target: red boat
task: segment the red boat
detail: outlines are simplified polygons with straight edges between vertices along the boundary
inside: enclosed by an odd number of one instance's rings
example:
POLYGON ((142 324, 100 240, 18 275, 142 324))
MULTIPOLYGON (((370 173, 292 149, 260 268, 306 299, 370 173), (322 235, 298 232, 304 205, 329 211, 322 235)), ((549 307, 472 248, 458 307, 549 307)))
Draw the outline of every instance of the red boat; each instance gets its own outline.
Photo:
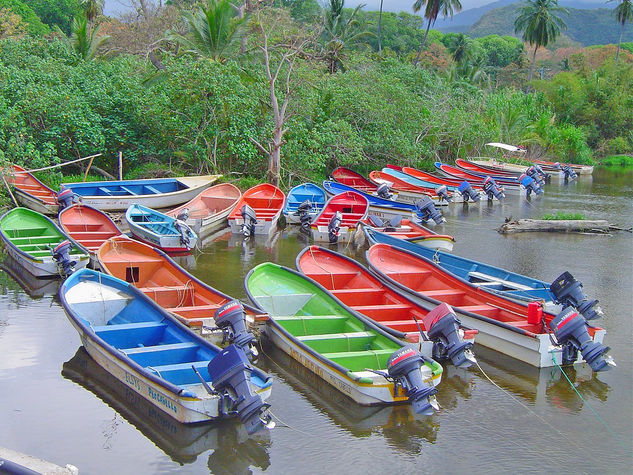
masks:
POLYGON ((233 234, 239 234, 243 233, 248 235, 259 234, 267 235, 275 228, 285 202, 285 194, 278 188, 270 184, 264 183, 253 187, 244 192, 234 208, 228 216, 229 225, 233 234), (254 214, 251 219, 247 216, 246 223, 242 211, 243 205, 247 205, 254 214), (252 228, 248 228, 252 224, 252 228))
MULTIPOLYGON (((360 221, 361 230, 366 226, 394 237, 415 243, 431 249, 438 249, 448 252, 452 251, 455 240, 451 235, 440 235, 427 228, 408 219, 403 219, 397 223, 384 222, 379 218, 371 215, 360 221)), ((364 238, 364 231, 362 235, 364 238)))
POLYGON ((418 186, 409 183, 394 176, 378 171, 372 171, 369 175, 370 180, 378 185, 379 184, 387 183, 394 190, 401 192, 406 192, 422 194, 433 196, 435 192, 434 188, 418 186))
MULTIPOLYGON (((427 182, 439 185, 443 185, 459 187, 464 180, 463 179, 451 178, 439 176, 410 167, 403 167, 398 171, 427 182)), ((476 181, 472 180, 468 180, 475 189, 480 190, 482 189, 481 185, 484 181, 480 179, 476 181)), ((392 168, 392 165, 387 167, 392 168)))
POLYGON ((331 175, 334 180, 338 182, 367 193, 376 194, 378 186, 367 179, 360 174, 354 171, 344 167, 338 167, 332 171, 331 175))
MULTIPOLYGON (((524 171, 521 172, 504 170, 500 167, 497 167, 481 165, 465 160, 457 158, 455 162, 457 167, 467 171, 476 173, 480 174, 493 175, 496 179, 496 176, 503 176, 514 179, 521 175, 524 171)), ((523 168, 528 168, 527 166, 523 168)))
MULTIPOLYGON (((425 308, 387 286, 370 273, 367 269, 355 261, 343 255, 321 247, 313 245, 304 249, 296 258, 296 266, 298 270, 323 286, 346 305, 369 318, 388 331, 398 337, 405 337, 408 341, 415 342, 419 341, 419 328, 415 321, 416 317, 422 330, 427 330, 424 326, 425 316, 429 313, 429 309, 425 308)), ((466 332, 465 338, 474 338, 476 331, 466 332)))
MULTIPOLYGON (((481 185, 487 176, 491 176, 495 181, 504 186, 515 187, 519 187, 520 185, 516 178, 504 177, 500 177, 496 175, 491 175, 490 172, 485 172, 484 176, 475 174, 453 166, 439 162, 435 162, 435 166, 443 173, 450 177, 468 181, 472 184, 481 185)), ((409 170, 406 166, 403 170, 409 170)), ((404 172, 408 174, 408 171, 404 172)))
MULTIPOLYGON (((455 307, 464 323, 468 326, 479 330, 478 342, 482 344, 539 367, 554 366, 554 357, 559 363, 565 360, 564 348, 551 346, 549 327, 553 319, 561 316, 565 310, 558 316, 543 311, 539 303, 522 304, 488 291, 483 287, 468 282, 443 270, 431 261, 408 251, 384 244, 376 244, 367 251, 366 257, 371 271, 386 282, 416 297, 422 301, 437 304, 444 302, 455 307)), ((583 318, 585 329, 596 343, 601 343, 605 330, 595 327, 588 327, 583 318)), ((573 352, 574 357, 572 362, 579 361, 573 352)), ((565 323, 558 323, 561 328, 565 323)), ((577 313, 569 318, 577 317, 577 313)))
POLYGON ((9 172, 6 176, 7 182, 14 187, 16 198, 21 204, 33 210, 43 214, 53 215, 57 215, 58 210, 57 193, 45 185, 23 168, 17 165, 11 165, 13 173, 9 172))
POLYGON ((351 242, 353 238, 360 220, 366 218, 368 212, 369 206, 367 199, 358 193, 350 191, 346 191, 335 196, 329 199, 322 210, 311 224, 312 236, 315 241, 320 242, 351 242))

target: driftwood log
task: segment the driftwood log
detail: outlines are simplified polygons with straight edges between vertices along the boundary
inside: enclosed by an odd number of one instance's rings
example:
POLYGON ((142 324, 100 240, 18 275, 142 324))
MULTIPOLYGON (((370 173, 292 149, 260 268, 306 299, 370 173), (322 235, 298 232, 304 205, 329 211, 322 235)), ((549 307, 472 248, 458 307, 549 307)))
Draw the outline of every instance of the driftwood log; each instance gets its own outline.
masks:
POLYGON ((508 233, 529 232, 573 232, 596 233, 609 233, 610 230, 618 228, 611 225, 605 220, 547 220, 525 219, 520 219, 504 223, 498 228, 498 232, 504 234, 508 233))

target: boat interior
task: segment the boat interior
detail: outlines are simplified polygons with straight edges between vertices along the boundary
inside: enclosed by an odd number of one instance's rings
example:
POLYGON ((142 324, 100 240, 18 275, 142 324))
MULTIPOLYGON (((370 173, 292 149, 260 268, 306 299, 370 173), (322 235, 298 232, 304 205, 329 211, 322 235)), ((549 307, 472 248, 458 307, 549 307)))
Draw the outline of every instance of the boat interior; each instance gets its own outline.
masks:
POLYGON ((166 179, 162 180, 157 180, 150 183, 140 181, 118 182, 110 182, 101 184, 97 183, 76 183, 64 184, 65 188, 70 188, 73 192, 81 196, 122 196, 155 195, 179 191, 189 188, 185 185, 176 179, 166 179))
POLYGON ((63 211, 59 217, 60 223, 64 229, 72 238, 90 251, 95 251, 108 239, 114 236, 121 235, 121 231, 104 215, 97 211, 80 206, 74 206, 63 211))
POLYGON ((18 173, 9 176, 9 182, 17 189, 34 197, 39 199, 46 204, 51 205, 57 205, 57 194, 48 187, 43 184, 32 175, 29 173, 19 173, 25 171, 22 167, 14 166, 14 171, 18 173))
POLYGON ((366 214, 368 205, 366 199, 355 193, 351 192, 345 192, 330 199, 321 213, 318 215, 313 224, 317 226, 327 226, 330 221, 337 211, 340 211, 342 215, 341 227, 356 227, 357 223, 366 214))

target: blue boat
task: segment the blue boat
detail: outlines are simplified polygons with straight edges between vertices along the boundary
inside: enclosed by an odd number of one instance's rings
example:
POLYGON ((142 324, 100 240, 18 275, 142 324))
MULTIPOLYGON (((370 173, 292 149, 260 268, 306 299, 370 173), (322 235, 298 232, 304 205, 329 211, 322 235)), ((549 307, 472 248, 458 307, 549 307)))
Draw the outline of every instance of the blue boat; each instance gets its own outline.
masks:
MULTIPOLYGON (((86 350, 97 363, 133 391, 180 423, 196 423, 237 415, 248 431, 253 432, 267 425, 267 405, 263 402, 271 393, 272 378, 250 364, 243 348, 234 344, 221 349, 192 332, 131 284, 111 276, 87 269, 75 273, 62 284, 59 294, 62 305, 70 321, 77 331, 86 350)), ((225 311, 229 305, 240 305, 233 301, 218 311, 225 311)))
MULTIPOLYGON (((441 185, 423 180, 412 176, 401 171, 397 170, 387 167, 386 167, 381 170, 381 173, 387 175, 395 177, 405 182, 418 187, 435 188, 441 185)), ((459 196, 458 187, 446 184, 448 191, 454 196, 459 196)))
POLYGON ((94 182, 68 183, 62 184, 62 189, 69 189, 75 194, 80 196, 83 204, 88 205, 103 211, 125 211, 132 203, 138 203, 156 209, 176 207, 192 199, 215 182, 220 175, 206 175, 202 176, 196 176, 172 178, 108 181, 94 182))
POLYGON ((185 223, 165 214, 138 204, 132 204, 125 213, 125 219, 128 224, 131 234, 137 239, 150 245, 161 249, 167 252, 176 253, 189 252, 196 245, 198 238, 196 234, 185 223))
POLYGON ((324 190, 316 185, 311 183, 303 183, 292 188, 288 194, 286 200, 284 207, 282 211, 288 223, 297 224, 301 222, 300 216, 303 214, 303 210, 299 210, 300 205, 309 200, 310 207, 305 210, 305 214, 311 218, 310 223, 321 212, 327 200, 327 196, 324 190))
POLYGON ((544 301, 548 310, 556 308, 553 301, 554 297, 551 292, 548 283, 489 265, 441 251, 427 248, 420 245, 390 236, 369 227, 364 227, 365 236, 371 244, 382 243, 398 247, 431 260, 438 266, 464 280, 493 292, 498 293, 506 297, 529 301, 539 300, 544 301))

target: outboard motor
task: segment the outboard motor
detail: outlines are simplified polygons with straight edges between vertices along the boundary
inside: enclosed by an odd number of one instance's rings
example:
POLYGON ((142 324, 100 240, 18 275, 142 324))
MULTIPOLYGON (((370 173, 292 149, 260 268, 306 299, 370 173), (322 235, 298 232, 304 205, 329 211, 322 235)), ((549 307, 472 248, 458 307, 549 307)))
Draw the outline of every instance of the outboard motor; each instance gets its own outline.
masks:
POLYGON ((446 201, 447 203, 451 203, 452 201, 451 197, 449 195, 446 185, 442 185, 434 189, 438 197, 442 200, 446 201))
POLYGON ((392 354, 387 362, 387 370, 390 377, 394 380, 396 385, 402 386, 406 391, 409 401, 412 405, 416 413, 420 414, 431 415, 437 406, 434 396, 438 390, 430 383, 424 382, 420 369, 424 363, 424 357, 411 346, 401 348, 392 354))
POLYGON ((533 191, 537 195, 543 193, 543 189, 535 182, 533 178, 530 177, 523 173, 518 179, 520 183, 526 190, 526 196, 529 197, 533 191))
POLYGON ((447 221, 437 209, 434 204, 432 200, 429 196, 425 196, 421 199, 415 201, 416 212, 419 219, 421 219, 424 223, 432 219, 438 225, 447 221))
POLYGON ((483 184, 483 189, 487 196, 489 201, 496 197, 500 201, 504 199, 505 195, 502 188, 498 186, 494 179, 488 175, 483 184))
POLYGON ((224 415, 236 413, 250 435, 264 427, 270 428, 274 427, 267 410, 270 406, 264 403, 259 395, 252 393, 249 383, 250 376, 253 371, 243 350, 236 345, 232 344, 217 354, 208 365, 208 370, 212 384, 216 391, 220 393, 222 400, 220 412, 224 415))
POLYGON ((233 300, 218 308, 214 315, 215 322, 218 328, 222 329, 223 335, 222 345, 228 340, 229 344, 234 344, 241 348, 246 353, 250 360, 257 358, 258 352, 255 345, 255 338, 252 333, 247 330, 244 308, 238 300, 233 300))
POLYGON ((380 228, 384 226, 384 223, 381 218, 375 215, 369 215, 367 219, 373 227, 375 227, 380 228))
POLYGON ((337 211, 328 224, 328 237, 330 243, 336 243, 338 240, 339 232, 342 221, 342 215, 340 211, 337 211))
POLYGON ((76 261, 72 261, 70 257, 70 253, 74 245, 68 240, 64 240, 55 247, 52 251, 52 256, 57 264, 59 272, 62 276, 67 277, 72 274, 75 270, 76 261))
POLYGON ((540 174, 537 169, 537 165, 533 165, 533 166, 528 167, 525 172, 525 174, 533 179, 539 186, 540 187, 544 186, 545 182, 543 178, 543 175, 540 174))
POLYGON ((536 164, 533 165, 536 170, 546 182, 551 180, 551 176, 550 174, 545 172, 540 165, 536 164))
POLYGON ((180 243, 188 249, 191 249, 191 236, 193 232, 185 222, 178 219, 174 220, 174 226, 180 234, 180 243))
POLYGON ((177 214, 175 218, 180 221, 185 222, 189 219, 190 213, 189 209, 185 207, 177 214))
POLYGON ((377 188, 377 193, 378 197, 390 200, 393 196, 390 192, 390 186, 385 183, 381 183, 377 188))
POLYGON ((78 195, 76 194, 70 189, 62 186, 57 196, 58 208, 58 212, 70 206, 78 201, 78 195))
POLYGON ((458 188, 459 193, 462 195, 464 202, 468 202, 471 199, 474 203, 480 201, 480 197, 479 192, 473 189, 469 182, 463 181, 458 188))
POLYGON ((550 286, 550 290, 554 296, 556 303, 561 305, 565 308, 569 307, 573 307, 581 313, 586 320, 593 320, 604 316, 602 310, 597 305, 599 300, 589 300, 582 290, 582 284, 573 277, 570 273, 566 271, 557 278, 550 286))
POLYGON ((564 180, 567 181, 576 179, 578 176, 576 172, 572 169, 570 165, 566 164, 562 167, 562 171, 564 176, 564 180))
POLYGON ((402 215, 394 215, 384 222, 383 225, 385 228, 385 230, 391 230, 395 231, 396 228, 401 225, 402 219, 402 215))
POLYGON ((256 213, 249 205, 246 204, 241 207, 240 213, 243 219, 242 229, 242 233, 245 237, 249 237, 255 234, 255 225, 257 224, 256 213))
POLYGON ((596 372, 609 370, 616 365, 612 358, 606 355, 610 348, 593 341, 589 335, 586 321, 573 307, 567 307, 560 312, 550 323, 549 325, 557 340, 559 345, 563 347, 563 364, 573 363, 576 359, 578 350, 580 351, 585 361, 591 366, 592 370, 596 372))
POLYGON ((311 223, 312 219, 309 213, 312 211, 312 204, 310 200, 305 200, 299 205, 295 214, 299 217, 301 228, 308 230, 311 223))
POLYGON ((464 341, 459 332, 460 322, 457 318, 452 308, 447 303, 442 303, 426 315, 423 319, 427 334, 430 340, 434 342, 433 353, 433 357, 439 360, 446 359, 450 359, 455 366, 466 368, 476 361, 472 351, 473 341, 464 341))

